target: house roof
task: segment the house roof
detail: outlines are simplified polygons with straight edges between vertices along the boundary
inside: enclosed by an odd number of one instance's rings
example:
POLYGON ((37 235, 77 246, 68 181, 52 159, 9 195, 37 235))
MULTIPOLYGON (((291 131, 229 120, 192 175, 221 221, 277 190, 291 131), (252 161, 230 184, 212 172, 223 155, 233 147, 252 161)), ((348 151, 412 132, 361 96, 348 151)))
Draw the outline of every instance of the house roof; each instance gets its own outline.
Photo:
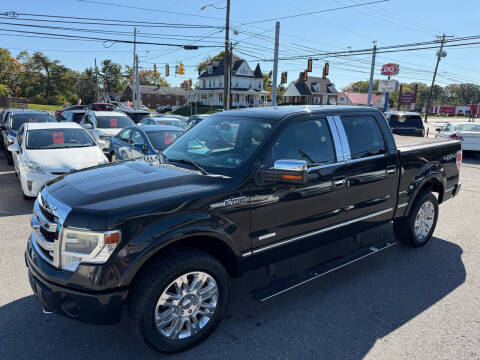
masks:
POLYGON ((307 81, 303 81, 303 73, 301 73, 299 78, 291 85, 289 87, 293 85, 296 89, 299 95, 297 95, 296 92, 291 90, 286 92, 284 95, 285 96, 311 96, 315 94, 326 93, 333 93, 337 91, 334 88, 334 84, 327 78, 308 76, 307 81))
MULTIPOLYGON (((354 104, 361 105, 367 105, 368 99, 368 94, 366 93, 343 93, 349 100, 351 102, 354 104)), ((375 103, 383 98, 381 95, 378 95, 372 94, 371 101, 372 104, 376 104, 375 103)))
MULTIPOLYGON (((208 68, 203 72, 199 75, 199 78, 204 78, 218 76, 224 76, 224 60, 222 59, 218 61, 212 61, 207 65, 212 67, 212 72, 208 74, 208 68)), ((245 61, 247 64, 246 60, 233 56, 233 61, 232 72, 235 76, 237 71, 245 61)), ((241 75, 245 77, 263 78, 259 62, 257 63, 253 76, 249 76, 241 75)))
MULTIPOLYGON (((140 85, 140 91, 142 94, 163 95, 167 95, 186 96, 187 92, 183 88, 179 87, 163 87, 147 85, 140 85)), ((131 83, 127 86, 133 91, 133 87, 131 83)))

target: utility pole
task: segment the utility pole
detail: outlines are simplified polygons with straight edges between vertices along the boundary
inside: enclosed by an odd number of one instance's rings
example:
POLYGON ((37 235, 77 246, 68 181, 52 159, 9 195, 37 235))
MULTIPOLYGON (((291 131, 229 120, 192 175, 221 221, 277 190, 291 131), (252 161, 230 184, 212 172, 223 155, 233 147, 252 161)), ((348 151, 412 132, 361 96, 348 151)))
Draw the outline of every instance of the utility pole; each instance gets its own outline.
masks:
POLYGON ((227 87, 228 95, 227 110, 228 110, 233 107, 232 104, 233 104, 232 91, 232 76, 233 70, 232 72, 233 64, 233 45, 230 41, 229 47, 229 51, 228 72, 228 89, 227 87))
POLYGON ((372 61, 371 65, 370 78, 368 91, 367 106, 371 106, 371 101, 373 85, 374 71, 375 66, 376 50, 377 49, 376 45, 377 41, 373 41, 374 46, 373 48, 372 61))
POLYGON ((229 32, 230 5, 230 0, 227 0, 226 10, 226 14, 225 37, 225 42, 224 65, 224 85, 223 108, 228 111, 229 106, 229 101, 228 97, 229 93, 227 89, 228 80, 228 76, 227 69, 229 69, 229 32))
POLYGON ((99 92, 98 75, 98 70, 97 65, 96 58, 94 59, 95 61, 95 74, 96 88, 97 102, 99 102, 100 101, 99 96, 99 92))
POLYGON ((425 110, 425 123, 428 123, 428 116, 431 104, 431 100, 433 92, 433 89, 439 64, 441 58, 446 56, 446 53, 443 53, 443 48, 445 40, 446 35, 444 34, 443 33, 441 40, 440 50, 437 53, 437 60, 431 85, 428 99, 427 100, 427 106, 425 110))
POLYGON ((134 44, 133 51, 133 61, 132 80, 132 105, 135 110, 136 108, 136 27, 134 27, 134 41, 133 46, 134 44))
POLYGON ((273 71, 272 88, 272 106, 276 106, 277 88, 277 82, 278 62, 279 42, 279 38, 280 22, 278 21, 276 22, 275 31, 275 36, 274 57, 273 71))
POLYGON ((135 77, 136 79, 136 94, 137 98, 136 105, 135 109, 138 110, 140 109, 142 103, 141 96, 140 86, 139 75, 138 57, 137 53, 135 59, 136 69, 135 77))

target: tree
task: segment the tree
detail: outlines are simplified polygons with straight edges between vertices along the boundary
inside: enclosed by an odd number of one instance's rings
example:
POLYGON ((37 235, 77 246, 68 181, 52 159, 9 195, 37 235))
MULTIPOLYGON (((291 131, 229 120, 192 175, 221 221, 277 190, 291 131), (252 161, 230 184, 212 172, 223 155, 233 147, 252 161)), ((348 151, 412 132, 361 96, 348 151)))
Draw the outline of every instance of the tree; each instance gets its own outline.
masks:
MULTIPOLYGON (((344 88, 341 90, 344 92, 365 93, 368 93, 369 83, 369 81, 358 81, 348 85, 344 88)), ((373 83, 372 89, 372 93, 376 94, 380 94, 378 91, 378 87, 379 79, 375 79, 373 83)))
POLYGON ((108 94, 116 93, 121 94, 125 88, 129 80, 122 74, 122 67, 120 64, 112 62, 110 59, 106 59, 101 62, 101 66, 99 72, 99 76, 102 81, 108 84, 108 94))
POLYGON ((198 73, 199 75, 207 69, 208 64, 212 61, 218 61, 223 60, 225 52, 224 51, 220 51, 218 54, 212 57, 208 56, 206 59, 199 63, 197 67, 198 73))
POLYGON ((0 95, 16 95, 20 91, 19 87, 21 83, 21 75, 22 69, 21 65, 18 60, 11 56, 10 50, 5 49, 0 49, 0 95))
POLYGON ((263 89, 266 91, 270 91, 270 90, 272 87, 273 81, 272 83, 273 72, 271 71, 268 73, 262 73, 263 77, 263 89))
MULTIPOLYGON (((139 72, 139 79, 140 85, 152 85, 150 86, 157 85, 162 87, 166 87, 170 86, 166 79, 162 77, 157 73, 157 75, 155 78, 155 72, 152 70, 142 70, 140 71, 139 72)), ((129 66, 130 65, 125 65, 126 71, 126 73, 128 80, 132 79, 133 71, 133 67, 129 66)))

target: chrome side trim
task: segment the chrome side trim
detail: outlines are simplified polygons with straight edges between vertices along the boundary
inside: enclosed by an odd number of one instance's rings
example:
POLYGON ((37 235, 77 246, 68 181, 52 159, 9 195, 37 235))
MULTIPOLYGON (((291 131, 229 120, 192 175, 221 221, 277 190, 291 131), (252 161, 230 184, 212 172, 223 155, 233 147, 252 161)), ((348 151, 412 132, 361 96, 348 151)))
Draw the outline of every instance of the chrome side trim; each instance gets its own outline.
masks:
POLYGON ((408 202, 407 202, 397 205, 397 209, 403 208, 407 206, 408 206, 408 202))
POLYGON ((249 252, 242 253, 242 257, 247 257, 251 255, 252 255, 252 251, 247 251, 249 252))
POLYGON ((333 116, 327 116, 327 121, 330 128, 331 134, 333 139, 333 143, 334 143, 337 160, 337 162, 343 162, 345 157, 343 149, 341 140, 333 116))
POLYGON ((343 164, 340 162, 335 162, 337 163, 333 163, 321 165, 309 167, 307 170, 308 173, 312 171, 324 168, 332 167, 333 166, 337 166, 343 164))
POLYGON ((346 162, 349 164, 352 163, 356 163, 369 160, 377 159, 386 157, 386 154, 378 154, 380 155, 376 155, 360 158, 356 159, 352 159, 346 162))
POLYGON ((259 240, 263 240, 276 236, 276 233, 271 233, 263 235, 258 238, 259 240))
POLYGON ((347 161, 351 159, 351 154, 348 139, 345 131, 343 125, 339 116, 333 116, 334 121, 339 135, 343 151, 344 159, 344 161, 347 161))
POLYGON ((423 144, 407 145, 399 147, 396 149, 402 153, 406 153, 417 150, 418 149, 423 149, 432 147, 449 146, 447 145, 461 144, 461 140, 444 140, 440 141, 432 141, 431 143, 423 144))
POLYGON ((275 243, 259 248, 253 250, 252 253, 255 254, 259 253, 281 246, 309 237, 330 231, 339 228, 347 226, 357 222, 361 221, 384 214, 393 211, 393 208, 388 208, 382 210, 353 219, 340 223, 323 228, 309 233, 298 236, 275 243))
POLYGON ((394 242, 390 242, 392 243, 387 243, 387 245, 380 249, 372 247, 370 248, 371 252, 364 255, 348 262, 340 265, 327 271, 305 280, 292 286, 282 290, 265 298, 261 299, 260 302, 265 301, 285 292, 302 285, 330 273, 346 266, 376 253, 384 250, 398 243, 394 242))

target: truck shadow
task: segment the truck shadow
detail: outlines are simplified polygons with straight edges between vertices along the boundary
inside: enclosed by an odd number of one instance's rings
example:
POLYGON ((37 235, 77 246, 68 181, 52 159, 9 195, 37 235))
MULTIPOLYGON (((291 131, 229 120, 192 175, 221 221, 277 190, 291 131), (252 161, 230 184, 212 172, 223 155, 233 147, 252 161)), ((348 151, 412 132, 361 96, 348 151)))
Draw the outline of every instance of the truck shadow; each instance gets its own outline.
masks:
MULTIPOLYGON (((186 352, 169 356, 169 358, 225 359, 276 358, 295 359, 361 359, 368 353, 376 341, 386 336, 428 309, 462 284, 467 276, 461 257, 463 249, 454 243, 434 237, 429 244, 419 249, 411 249, 400 246, 395 246, 352 265, 278 296, 264 303, 258 303, 249 296, 249 292, 268 280, 265 269, 248 273, 242 278, 233 281, 231 302, 226 317, 217 330, 205 342, 186 352)), ((39 304, 33 296, 27 296, 0 307, 0 358, 37 358, 103 359, 160 358, 164 356, 144 347, 132 334, 128 325, 128 319, 124 316, 120 324, 115 326, 96 326, 79 323, 56 315, 43 315, 39 304)), ((391 230, 380 229, 371 235, 391 239, 391 230)), ((297 261, 305 261, 301 256, 312 257, 312 253, 298 256, 297 261)), ((289 266, 287 262, 278 266, 289 266)))

